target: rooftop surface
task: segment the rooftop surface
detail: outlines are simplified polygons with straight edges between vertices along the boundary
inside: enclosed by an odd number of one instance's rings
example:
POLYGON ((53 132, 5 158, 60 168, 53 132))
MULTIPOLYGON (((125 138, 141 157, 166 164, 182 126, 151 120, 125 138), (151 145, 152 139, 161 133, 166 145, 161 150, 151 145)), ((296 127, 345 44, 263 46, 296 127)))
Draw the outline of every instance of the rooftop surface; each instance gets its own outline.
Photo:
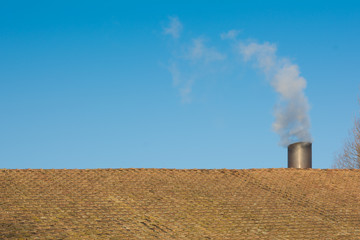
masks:
POLYGON ((186 239, 360 239, 360 170, 282 169, 213 170, 137 169, 54 169, 50 170, 32 169, 0 169, 0 239, 186 239))

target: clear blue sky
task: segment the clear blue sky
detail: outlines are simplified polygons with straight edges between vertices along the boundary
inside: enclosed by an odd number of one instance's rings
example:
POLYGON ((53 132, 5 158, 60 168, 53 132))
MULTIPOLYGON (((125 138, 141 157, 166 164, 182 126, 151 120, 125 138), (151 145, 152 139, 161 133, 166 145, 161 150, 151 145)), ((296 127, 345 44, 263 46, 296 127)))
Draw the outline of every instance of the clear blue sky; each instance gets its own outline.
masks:
POLYGON ((274 106, 280 101, 268 77, 254 61, 246 61, 239 51, 239 44, 256 43, 260 46, 275 46, 277 62, 285 59, 298 67, 301 77, 306 78, 307 86, 303 91, 307 97, 310 107, 311 132, 313 140, 313 168, 330 168, 336 151, 340 150, 359 108, 357 101, 360 91, 360 3, 356 1, 225 1, 183 1, 136 1, 125 3, 121 1, 21 1, 1 1, 0 13, 0 168, 237 168, 274 168, 287 166, 287 149, 279 145, 280 136, 272 130, 274 106))

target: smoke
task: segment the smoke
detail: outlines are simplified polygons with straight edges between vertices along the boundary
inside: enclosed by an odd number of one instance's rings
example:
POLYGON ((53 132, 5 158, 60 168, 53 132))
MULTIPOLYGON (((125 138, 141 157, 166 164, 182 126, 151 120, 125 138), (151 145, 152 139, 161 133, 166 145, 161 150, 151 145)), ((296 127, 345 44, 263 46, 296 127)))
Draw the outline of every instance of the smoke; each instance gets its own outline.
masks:
POLYGON ((238 36, 241 31, 239 30, 238 30, 232 29, 234 30, 230 30, 227 32, 221 33, 220 36, 222 40, 228 39, 233 40, 235 40, 237 36, 238 36))
POLYGON ((192 62, 201 61, 206 64, 212 62, 217 61, 221 61, 225 59, 226 55, 223 54, 218 51, 213 47, 209 47, 205 45, 205 40, 202 38, 196 38, 192 40, 192 44, 187 54, 187 59, 191 60, 192 62))
POLYGON ((279 101, 275 106, 274 111, 275 121, 273 124, 273 130, 280 135, 280 145, 285 146, 285 147, 294 142, 303 141, 307 141, 311 142, 312 138, 310 132, 310 121, 308 113, 310 108, 309 105, 308 100, 304 92, 307 84, 306 80, 300 74, 299 67, 295 64, 291 63, 288 59, 277 57, 276 53, 277 49, 275 44, 271 44, 267 42, 260 44, 253 42, 247 44, 241 43, 239 45, 239 53, 243 56, 245 61, 253 61, 256 67, 260 69, 269 79, 271 85, 279 95, 279 101))
POLYGON ((177 16, 174 17, 169 17, 169 21, 166 27, 163 28, 163 34, 171 36, 172 44, 173 46, 170 63, 167 68, 172 77, 174 89, 176 88, 183 104, 189 104, 192 102, 193 88, 200 79, 209 79, 220 62, 223 62, 227 57, 227 55, 222 53, 212 46, 206 38, 199 36, 188 39, 181 38, 183 26, 177 16))
POLYGON ((176 17, 169 17, 169 23, 168 27, 165 27, 164 30, 164 34, 166 35, 170 35, 175 39, 179 38, 180 36, 180 32, 181 32, 183 27, 181 23, 178 18, 178 17, 174 16, 176 17))
MULTIPOLYGON (((277 46, 268 42, 260 44, 254 41, 245 42, 237 38, 242 31, 233 29, 229 31, 221 33, 219 37, 223 40, 229 40, 231 44, 235 44, 236 48, 236 56, 241 55, 245 61, 254 63, 255 67, 261 70, 269 80, 270 84, 279 96, 278 102, 275 104, 274 113, 275 120, 272 126, 274 131, 280 136, 280 145, 285 147, 292 143, 301 141, 312 142, 312 138, 310 132, 309 105, 308 100, 304 92, 307 84, 305 78, 300 75, 299 67, 288 59, 277 56, 277 46)), ((203 37, 187 38, 178 39, 184 27, 177 17, 169 17, 168 27, 163 29, 163 34, 171 36, 175 46, 172 56, 171 64, 168 69, 172 76, 173 80, 173 85, 178 91, 183 103, 192 103, 193 87, 198 80, 213 77, 220 66, 232 66, 231 55, 217 49, 230 49, 225 47, 210 45, 208 39, 203 37)), ((223 41, 221 43, 227 43, 229 42, 223 41)))

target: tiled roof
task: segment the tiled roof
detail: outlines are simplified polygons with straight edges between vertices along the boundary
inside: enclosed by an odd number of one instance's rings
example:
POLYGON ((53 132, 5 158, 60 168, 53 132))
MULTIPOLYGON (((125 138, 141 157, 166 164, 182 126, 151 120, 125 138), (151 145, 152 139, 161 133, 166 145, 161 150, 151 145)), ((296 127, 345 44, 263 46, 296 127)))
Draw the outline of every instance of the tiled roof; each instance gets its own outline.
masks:
POLYGON ((137 169, 96 169, 82 170, 72 169, 36 170, 32 169, 18 170, 0 169, 0 239, 161 239, 360 239, 360 170, 277 169, 215 170, 137 169))

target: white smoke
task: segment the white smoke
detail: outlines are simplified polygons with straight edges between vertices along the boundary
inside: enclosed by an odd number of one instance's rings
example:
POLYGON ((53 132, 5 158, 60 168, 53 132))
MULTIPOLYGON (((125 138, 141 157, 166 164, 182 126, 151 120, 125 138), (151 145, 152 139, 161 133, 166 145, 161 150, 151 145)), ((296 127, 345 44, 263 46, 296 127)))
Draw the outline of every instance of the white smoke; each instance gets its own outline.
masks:
MULTIPOLYGON (((299 67, 288 59, 278 57, 276 45, 267 42, 260 44, 253 41, 245 43, 237 39, 241 31, 234 29, 220 34, 221 40, 230 40, 232 44, 237 44, 237 54, 240 53, 245 61, 251 61, 266 75, 270 82, 270 84, 279 95, 279 99, 274 109, 274 114, 275 120, 273 124, 273 129, 280 137, 280 145, 285 147, 294 142, 303 141, 311 142, 312 138, 310 132, 310 121, 308 113, 310 108, 307 98, 304 92, 307 84, 306 80, 300 74, 299 67)), ((178 90, 183 103, 192 103, 191 97, 193 85, 200 78, 208 77, 207 73, 213 73, 217 66, 222 62, 229 62, 228 55, 220 51, 214 46, 209 45, 208 41, 203 37, 191 38, 190 44, 180 45, 181 53, 174 51, 172 63, 168 68, 173 78, 173 84, 178 90)), ((169 17, 169 26, 163 29, 165 35, 170 35, 173 39, 179 39, 183 26, 177 17, 169 17)), ((190 42, 186 38, 185 42, 190 42)))
POLYGON ((218 51, 213 47, 209 47, 205 45, 205 40, 202 38, 196 38, 192 40, 192 44, 188 51, 187 55, 187 59, 188 59, 194 62, 199 61, 201 61, 206 64, 211 62, 224 60, 226 57, 226 55, 221 53, 218 51))
POLYGON ((168 27, 165 27, 164 30, 164 34, 166 35, 170 35, 175 39, 179 38, 183 27, 181 23, 178 18, 178 17, 174 16, 176 17, 169 17, 169 23, 168 27))
POLYGON ((224 40, 226 39, 235 40, 241 31, 240 30, 232 29, 234 30, 230 30, 226 32, 220 34, 221 39, 224 40))
POLYGON ((254 60, 256 66, 263 71, 270 80, 270 84, 279 95, 279 101, 275 106, 274 112, 275 120, 273 124, 273 130, 281 136, 280 144, 285 147, 294 142, 303 141, 307 141, 311 142, 312 138, 310 132, 309 105, 307 98, 305 95, 304 91, 306 87, 306 80, 300 74, 299 67, 295 64, 291 63, 288 59, 283 58, 279 58, 275 55, 277 50, 276 45, 266 42, 262 44, 252 42, 247 44, 241 43, 239 45, 239 50, 245 61, 254 60))
POLYGON ((178 91, 182 103, 187 104, 192 103, 192 95, 193 87, 200 78, 206 78, 214 67, 215 64, 225 60, 227 56, 219 51, 213 46, 209 44, 206 38, 200 37, 193 38, 180 41, 181 34, 183 26, 177 16, 169 18, 168 26, 163 28, 163 34, 171 36, 173 40, 178 39, 173 42, 175 47, 172 52, 172 59, 170 64, 167 68, 172 76, 173 81, 173 85, 178 91))

